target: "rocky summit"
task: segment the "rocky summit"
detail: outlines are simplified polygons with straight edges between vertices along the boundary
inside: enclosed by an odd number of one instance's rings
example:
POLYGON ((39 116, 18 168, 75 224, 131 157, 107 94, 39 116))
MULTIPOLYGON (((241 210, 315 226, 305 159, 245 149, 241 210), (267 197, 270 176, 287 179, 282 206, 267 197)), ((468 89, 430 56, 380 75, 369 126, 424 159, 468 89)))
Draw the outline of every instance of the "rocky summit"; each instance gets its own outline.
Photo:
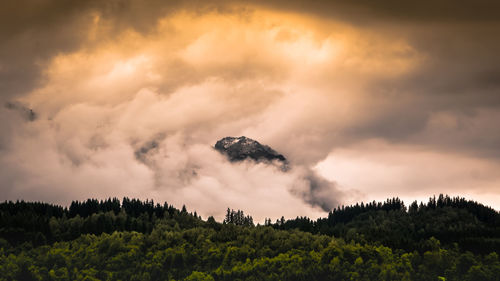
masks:
POLYGON ((228 157, 230 161, 240 161, 244 160, 248 158, 252 159, 256 161, 270 161, 277 160, 286 163, 286 158, 268 146, 260 144, 259 142, 244 136, 239 137, 226 137, 216 142, 215 149, 224 154, 228 157))

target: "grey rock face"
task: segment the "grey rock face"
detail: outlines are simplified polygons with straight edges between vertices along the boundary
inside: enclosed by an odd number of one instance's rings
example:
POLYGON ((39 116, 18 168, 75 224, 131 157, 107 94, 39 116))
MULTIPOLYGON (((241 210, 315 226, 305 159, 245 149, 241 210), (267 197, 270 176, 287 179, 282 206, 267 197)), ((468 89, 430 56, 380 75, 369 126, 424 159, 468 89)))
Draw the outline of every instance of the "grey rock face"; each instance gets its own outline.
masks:
POLYGON ((248 158, 252 159, 256 161, 270 161, 277 160, 286 163, 287 161, 285 157, 266 145, 263 145, 256 141, 244 136, 239 137, 226 137, 216 142, 215 149, 224 154, 228 157, 230 161, 240 161, 244 160, 248 158))

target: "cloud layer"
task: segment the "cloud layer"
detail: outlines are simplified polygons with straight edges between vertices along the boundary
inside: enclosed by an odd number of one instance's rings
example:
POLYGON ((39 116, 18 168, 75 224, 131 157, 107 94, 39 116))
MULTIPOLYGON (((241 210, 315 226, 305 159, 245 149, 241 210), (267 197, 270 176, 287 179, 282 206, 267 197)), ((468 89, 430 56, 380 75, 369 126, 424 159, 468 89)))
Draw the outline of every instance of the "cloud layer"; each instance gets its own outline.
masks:
MULTIPOLYGON (((334 1, 318 1, 308 6, 300 1, 245 2, 207 1, 202 4, 189 1, 78 1, 20 1, 19 5, 3 4, 0 34, 4 43, 0 48, 0 100, 4 106, 0 110, 0 182, 2 199, 43 200, 65 204, 72 200, 93 197, 123 196, 149 198, 195 209, 201 214, 222 217, 226 207, 239 208, 257 218, 304 215, 318 216, 331 207, 360 200, 382 199, 386 197, 423 198, 436 193, 460 190, 459 195, 481 198, 497 194, 500 134, 495 128, 500 114, 498 38, 499 22, 494 9, 486 9, 481 1, 448 9, 436 9, 454 4, 447 1, 413 7, 390 1, 360 1, 349 5, 334 1), (284 173, 272 165, 245 163, 231 164, 210 147, 221 137, 245 135, 269 145, 287 157, 295 166, 290 172, 284 173), (472 7, 479 13, 467 13, 472 7), (436 169, 421 169, 435 165, 436 169)), ((487 202, 498 209, 500 201, 494 199, 487 202)))

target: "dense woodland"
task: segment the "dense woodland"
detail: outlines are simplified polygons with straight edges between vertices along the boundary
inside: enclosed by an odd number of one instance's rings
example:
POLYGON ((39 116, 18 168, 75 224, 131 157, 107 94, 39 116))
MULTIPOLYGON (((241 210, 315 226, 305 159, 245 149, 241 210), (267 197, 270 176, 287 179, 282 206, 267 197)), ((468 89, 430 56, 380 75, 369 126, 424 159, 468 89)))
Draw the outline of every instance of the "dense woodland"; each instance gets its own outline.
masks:
POLYGON ((334 209, 324 218, 314 220, 304 217, 287 220, 283 218, 273 221, 267 218, 264 225, 255 225, 252 218, 241 211, 228 209, 224 222, 218 222, 212 217, 204 220, 194 212, 188 212, 184 205, 180 210, 171 205, 125 198, 100 201, 93 199, 81 202, 75 201, 68 208, 39 202, 0 202, 0 280, 500 280, 500 213, 476 202, 441 195, 430 199, 426 204, 414 202, 408 208, 397 197, 383 202, 363 203, 334 209))

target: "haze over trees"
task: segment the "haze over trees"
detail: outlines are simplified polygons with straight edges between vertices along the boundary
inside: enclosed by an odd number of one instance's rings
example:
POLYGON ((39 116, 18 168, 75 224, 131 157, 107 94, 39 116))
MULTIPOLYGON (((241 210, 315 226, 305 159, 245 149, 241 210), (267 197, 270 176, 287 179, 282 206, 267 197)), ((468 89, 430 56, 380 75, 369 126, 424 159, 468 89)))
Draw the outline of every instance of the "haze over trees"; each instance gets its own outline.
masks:
POLYGON ((430 199, 426 204, 414 202, 407 208, 399 198, 388 199, 384 202, 372 202, 340 207, 331 211, 327 217, 314 220, 304 217, 286 220, 282 217, 276 220, 266 219, 264 225, 254 224, 252 217, 239 210, 228 209, 222 224, 211 217, 205 220, 184 206, 180 210, 171 205, 126 198, 118 199, 75 201, 67 208, 40 202, 5 202, 0 204, 0 280, 500 280, 500 213, 475 201, 441 195, 430 199))

